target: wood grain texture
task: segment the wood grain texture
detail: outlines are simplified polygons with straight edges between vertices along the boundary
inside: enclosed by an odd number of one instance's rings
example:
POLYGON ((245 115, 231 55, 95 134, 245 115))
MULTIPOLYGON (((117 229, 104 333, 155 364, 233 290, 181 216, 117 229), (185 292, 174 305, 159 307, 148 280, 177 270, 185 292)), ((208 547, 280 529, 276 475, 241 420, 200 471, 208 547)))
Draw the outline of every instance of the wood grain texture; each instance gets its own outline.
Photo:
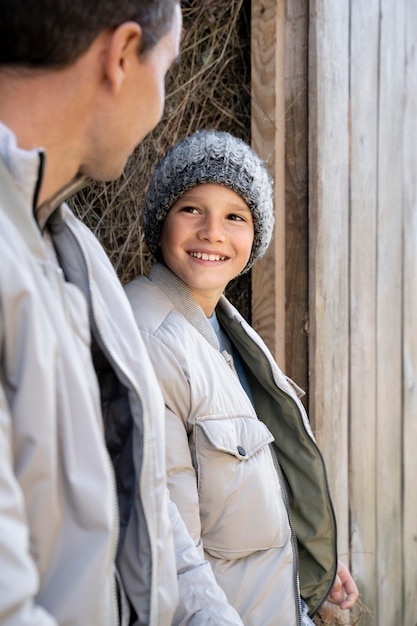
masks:
MULTIPOLYGON (((376 441, 378 428, 376 398, 377 358, 377 312, 376 308, 377 270, 378 196, 377 192, 379 56, 379 0, 352 3, 351 14, 350 51, 350 143, 351 147, 350 190, 350 369, 350 476, 351 560, 352 572, 361 592, 363 601, 375 616, 377 612, 377 553, 376 486, 378 478, 376 441)), ((370 617, 366 623, 372 624, 374 620, 370 617)))
POLYGON ((252 324, 265 341, 281 367, 285 370, 285 203, 284 180, 285 120, 284 88, 285 6, 284 0, 252 0, 251 22, 252 122, 252 146, 261 157, 267 161, 268 167, 275 184, 275 232, 273 240, 264 258, 257 262, 252 271, 252 324))
POLYGON ((393 2, 389 0, 380 0, 380 56, 379 79, 378 149, 378 215, 377 282, 377 456, 378 476, 376 492, 377 508, 378 621, 383 626, 402 623, 403 606, 399 600, 402 596, 402 411, 402 314, 401 310, 402 290, 402 210, 403 136, 404 52, 405 2, 393 2))
POLYGON ((406 99, 404 111, 404 152, 402 185, 403 189, 404 287, 403 301, 404 305, 403 336, 404 407, 403 442, 404 457, 403 466, 404 519, 403 523, 404 531, 403 541, 404 555, 404 624, 417 624, 417 490, 416 486, 417 466, 417 245, 417 67, 417 2, 406 2, 405 31, 405 89, 406 99))
POLYGON ((308 7, 304 0, 295 0, 287 2, 286 11, 285 38, 285 231, 285 271, 286 293, 285 330, 286 373, 298 383, 307 393, 303 400, 308 406, 308 171, 308 92, 307 88, 308 70, 308 7))
POLYGON ((269 88, 282 88, 282 68, 278 56, 278 33, 283 30, 281 4, 254 2, 260 13, 252 15, 262 32, 255 51, 254 96, 260 97, 270 115, 253 119, 253 138, 270 158, 276 182, 283 176, 286 196, 277 202, 278 223, 282 225, 282 203, 287 204, 284 225, 277 232, 270 259, 257 268, 256 284, 265 286, 254 293, 259 329, 264 328, 275 351, 284 330, 287 373, 302 372, 303 348, 296 335, 305 311, 302 294, 308 289, 309 412, 317 440, 325 458, 338 522, 340 556, 349 564, 370 614, 360 620, 360 626, 416 626, 417 620, 417 407, 417 0, 353 0, 349 3, 309 0, 309 37, 306 51, 306 5, 299 0, 287 0, 285 22, 285 153, 277 124, 281 111, 269 88), (306 77, 305 62, 308 55, 308 102, 302 100, 306 77), (306 103, 308 107, 308 165, 305 158, 306 103), (282 307, 284 292, 286 299, 285 312, 282 307), (308 221, 305 211, 308 193, 308 221))
POLYGON ((326 461, 339 529, 339 553, 345 556, 349 553, 348 498, 348 364, 349 342, 348 304, 349 200, 349 129, 348 106, 349 84, 349 7, 345 4, 313 0, 310 5, 309 150, 309 203, 310 235, 309 239, 310 327, 310 409, 318 442, 326 461))

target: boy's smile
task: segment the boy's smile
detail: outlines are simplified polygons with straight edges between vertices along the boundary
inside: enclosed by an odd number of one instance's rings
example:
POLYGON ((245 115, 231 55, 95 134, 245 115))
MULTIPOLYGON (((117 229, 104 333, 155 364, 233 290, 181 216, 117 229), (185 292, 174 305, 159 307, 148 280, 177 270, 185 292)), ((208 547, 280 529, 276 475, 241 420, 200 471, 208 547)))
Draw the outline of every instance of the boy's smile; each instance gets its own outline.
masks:
POLYGON ((229 188, 221 185, 208 183, 199 185, 185 192, 170 209, 163 224, 159 243, 164 261, 171 270, 186 283, 207 316, 211 315, 220 297, 228 283, 242 272, 248 262, 253 244, 254 230, 252 215, 246 203, 239 195, 229 188))
POLYGON ((196 258, 200 258, 203 260, 218 261, 222 260, 226 260, 226 258, 227 257, 214 254, 207 254, 199 252, 190 252, 190 255, 195 257, 196 258))

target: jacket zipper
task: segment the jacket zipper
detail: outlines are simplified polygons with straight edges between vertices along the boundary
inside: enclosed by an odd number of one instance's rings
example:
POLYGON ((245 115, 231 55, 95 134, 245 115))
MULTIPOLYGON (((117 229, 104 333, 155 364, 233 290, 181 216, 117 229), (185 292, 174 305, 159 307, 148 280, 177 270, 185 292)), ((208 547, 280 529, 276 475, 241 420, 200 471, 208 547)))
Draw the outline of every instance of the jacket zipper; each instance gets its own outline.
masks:
MULTIPOLYGON (((35 220, 41 232, 44 230, 46 222, 52 211, 60 205, 66 198, 70 194, 71 190, 77 191, 88 182, 86 177, 82 177, 73 181, 63 189, 58 191, 55 197, 46 203, 44 211, 42 212, 43 207, 36 207, 44 172, 45 160, 45 156, 44 152, 39 152, 39 162, 38 175, 34 191, 32 208, 35 220)), ((112 556, 111 561, 111 568, 113 583, 113 602, 114 614, 122 626, 122 617, 119 613, 118 609, 115 568, 115 560, 119 535, 119 519, 117 493, 114 474, 111 462, 107 452, 113 494, 113 508, 115 519, 115 528, 113 534, 112 556)), ((64 291, 64 273, 61 267, 56 267, 47 260, 40 263, 47 280, 51 281, 51 271, 53 274, 53 282, 54 288, 59 287, 61 302, 68 322, 70 321, 66 303, 66 297, 64 291)), ((70 230, 83 255, 84 263, 87 269, 88 287, 89 294, 91 295, 91 279, 89 266, 87 262, 87 256, 81 241, 80 242, 69 224, 68 225, 70 230)), ((97 322, 94 315, 93 306, 91 306, 95 327, 98 333, 101 337, 97 322)), ((89 301, 92 303, 91 296, 89 301)))
MULTIPOLYGON (((280 392, 286 396, 296 409, 298 413, 305 429, 304 422, 300 409, 295 401, 275 380, 270 362, 260 347, 246 331, 241 321, 238 322, 246 337, 250 340, 260 354, 260 358, 266 362, 270 376, 274 386, 278 388, 280 392)), ((315 449, 321 461, 323 472, 327 496, 329 501, 331 514, 334 527, 336 528, 336 522, 332 504, 331 504, 329 483, 328 482, 327 470, 325 465, 323 456, 314 439, 312 439, 307 431, 305 431, 315 449)), ((337 563, 330 583, 320 602, 314 607, 309 607, 310 614, 315 614, 326 599, 333 585, 336 575, 337 567, 337 563)), ((297 577, 297 582, 299 569, 298 556, 298 548, 296 551, 297 577)), ((299 601, 300 620, 302 618, 301 597, 298 593, 299 601)), ((289 506, 288 494, 285 485, 284 485, 287 502, 285 503, 289 506)), ((293 533, 293 529, 291 522, 290 514, 288 514, 290 526, 293 533)), ((274 450, 273 454, 280 469, 280 466, 274 450)), ((333 550, 337 556, 337 547, 333 544, 333 550)), ((296 541, 295 532, 293 535, 296 541)), ((281 477, 281 483, 284 481, 281 477)))
POLYGON ((269 444, 271 454, 283 495, 284 504, 286 509, 291 533, 291 539, 294 557, 294 584, 296 592, 297 605, 298 625, 300 626, 302 622, 302 612, 300 591, 299 578, 298 574, 299 570, 299 558, 297 541, 292 522, 288 493, 282 470, 272 444, 269 444))
MULTIPOLYGON (((108 456, 113 493, 115 520, 115 528, 113 544, 112 571, 115 567, 115 561, 119 536, 119 526, 120 522, 119 517, 118 507, 117 488, 116 488, 114 472, 109 455, 108 456)), ((88 290, 91 307, 90 306, 95 329, 99 337, 103 347, 105 346, 95 315, 94 309, 91 296, 92 290, 90 270, 88 265, 86 252, 81 241, 78 240, 71 228, 71 231, 81 250, 87 270, 88 290)), ((119 620, 119 624, 123 624, 123 615, 119 615, 117 596, 117 587, 116 574, 113 572, 113 595, 115 614, 118 615, 119 620)), ((108 350, 106 350, 106 356, 108 356, 108 350)))
MULTIPOLYGON (((129 383, 139 399, 141 406, 140 393, 138 387, 132 379, 126 372, 117 357, 110 353, 104 338, 102 334, 95 314, 92 297, 92 288, 91 273, 88 261, 88 257, 82 241, 78 238, 70 223, 65 222, 71 232, 82 253, 87 271, 87 276, 89 299, 91 305, 90 308, 95 329, 100 340, 102 349, 112 365, 123 374, 125 378, 129 383)), ((113 562, 115 562, 119 532, 119 523, 117 491, 115 483, 115 479, 112 466, 111 473, 115 498, 116 520, 116 531, 115 536, 113 562)), ((152 590, 156 588, 155 574, 156 568, 152 567, 150 595, 151 595, 150 606, 150 617, 148 626, 152 626, 154 623, 152 597, 152 590)), ((142 508, 144 514, 147 530, 149 536, 150 523, 145 505, 142 508)), ((143 431, 143 449, 146 449, 147 443, 147 430, 144 426, 143 431)), ((150 540, 153 564, 155 562, 154 547, 155 542, 150 540)), ((116 588, 115 591, 116 612, 117 614, 117 605, 116 588)), ((110 457, 109 462, 111 467, 110 457)))
MULTIPOLYGON (((301 602, 298 573, 299 569, 299 562, 297 542, 291 519, 288 493, 284 478, 283 473, 273 446, 270 444, 269 446, 274 466, 275 467, 283 496, 284 503, 287 513, 291 534, 291 540, 295 564, 294 567, 294 585, 296 594, 297 608, 297 624, 300 626, 302 621, 302 611, 301 602)), ((235 368, 233 358, 225 349, 221 354, 222 354, 229 366, 236 375, 238 375, 235 368)))

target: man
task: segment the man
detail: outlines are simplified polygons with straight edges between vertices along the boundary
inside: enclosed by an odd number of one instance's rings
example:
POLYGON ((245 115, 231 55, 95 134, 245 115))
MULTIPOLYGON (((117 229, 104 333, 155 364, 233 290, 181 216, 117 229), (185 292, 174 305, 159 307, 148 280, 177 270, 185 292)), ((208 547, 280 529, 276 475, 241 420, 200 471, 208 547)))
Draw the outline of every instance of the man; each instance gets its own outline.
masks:
POLYGON ((216 584, 208 564, 201 560, 174 505, 168 499, 165 478, 163 414, 164 406, 157 381, 121 286, 100 244, 62 202, 89 178, 112 180, 121 173, 132 150, 157 123, 163 111, 165 75, 178 54, 182 15, 177 0, 2 0, 0 30, 0 361, 0 623, 7 626, 28 625, 104 626, 118 624, 242 624, 216 584), (104 443, 103 422, 111 461, 104 443))

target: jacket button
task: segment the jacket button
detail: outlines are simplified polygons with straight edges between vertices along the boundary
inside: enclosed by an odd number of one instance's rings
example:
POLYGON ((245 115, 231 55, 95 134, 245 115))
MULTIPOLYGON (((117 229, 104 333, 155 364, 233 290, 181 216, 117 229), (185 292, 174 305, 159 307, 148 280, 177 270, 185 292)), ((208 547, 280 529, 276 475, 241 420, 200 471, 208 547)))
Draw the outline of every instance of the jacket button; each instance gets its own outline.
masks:
POLYGON ((246 452, 244 448, 240 446, 237 446, 237 450, 240 455, 242 456, 246 456, 246 452))

